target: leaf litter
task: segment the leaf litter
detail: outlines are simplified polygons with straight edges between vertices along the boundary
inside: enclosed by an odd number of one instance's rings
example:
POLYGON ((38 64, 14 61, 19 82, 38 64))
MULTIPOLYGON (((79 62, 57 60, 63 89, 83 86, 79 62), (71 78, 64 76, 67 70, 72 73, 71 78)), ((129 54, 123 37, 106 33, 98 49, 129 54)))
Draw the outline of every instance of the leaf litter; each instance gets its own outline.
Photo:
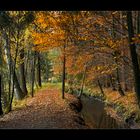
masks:
POLYGON ((61 129, 85 129, 90 128, 86 125, 82 125, 76 122, 74 118, 77 116, 77 118, 81 115, 79 114, 74 111, 70 109, 69 103, 72 102, 78 99, 74 96, 69 94, 65 94, 65 99, 61 99, 61 94, 59 90, 44 90, 37 93, 36 93, 34 97, 30 97, 26 99, 26 107, 16 110, 14 110, 12 111, 0 118, 0 128, 4 129, 8 128, 13 129, 56 129, 54 128, 61 129))

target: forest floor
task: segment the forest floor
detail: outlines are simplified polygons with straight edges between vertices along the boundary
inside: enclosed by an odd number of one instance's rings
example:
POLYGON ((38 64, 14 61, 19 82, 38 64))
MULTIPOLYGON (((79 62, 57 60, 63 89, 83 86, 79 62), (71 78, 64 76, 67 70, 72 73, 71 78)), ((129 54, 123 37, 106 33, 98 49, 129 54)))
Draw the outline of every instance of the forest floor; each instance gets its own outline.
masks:
POLYGON ((75 100, 77 100, 75 96, 69 94, 65 94, 65 99, 63 99, 62 100, 61 95, 59 90, 49 89, 43 89, 36 93, 34 97, 29 97, 25 99, 25 106, 19 109, 16 109, 1 117, 0 118, 0 128, 19 129, 58 129, 56 128, 65 129, 87 129, 88 127, 87 125, 83 125, 78 123, 76 120, 79 118, 80 114, 70 109, 69 103, 75 100))

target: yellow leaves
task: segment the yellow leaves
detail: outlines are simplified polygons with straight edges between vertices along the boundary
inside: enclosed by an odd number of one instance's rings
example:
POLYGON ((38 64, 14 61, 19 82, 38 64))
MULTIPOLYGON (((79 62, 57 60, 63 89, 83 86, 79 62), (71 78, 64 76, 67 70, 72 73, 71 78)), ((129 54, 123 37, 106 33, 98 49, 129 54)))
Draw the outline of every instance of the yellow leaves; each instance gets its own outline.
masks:
POLYGON ((114 15, 118 13, 118 11, 116 11, 111 14, 114 15))
MULTIPOLYGON (((65 38, 63 30, 60 29, 58 25, 57 27, 57 21, 54 17, 53 19, 53 14, 52 17, 48 16, 42 13, 38 13, 40 14, 36 17, 36 21, 38 25, 38 27, 39 25, 41 29, 42 27, 44 31, 43 33, 41 32, 32 31, 32 36, 34 40, 34 44, 37 45, 41 46, 52 47, 52 48, 57 46, 59 46, 57 47, 62 46, 63 41, 65 38)), ((44 51, 45 47, 43 49, 44 51)), ((47 47, 46 49, 48 49, 47 47)), ((41 47, 40 48, 41 50, 41 47)))
POLYGON ((100 70, 101 68, 101 66, 97 66, 96 69, 96 70, 100 70))
MULTIPOLYGON (((50 33, 39 33, 32 31, 32 36, 34 40, 34 44, 38 46, 39 44, 39 46, 43 46, 43 51, 44 49, 45 51, 45 47, 44 46, 46 46, 46 50, 48 50, 48 46, 50 48, 51 46, 51 48, 63 46, 65 37, 64 34, 65 33, 61 30, 54 30, 50 33)), ((40 52, 42 49, 42 47, 40 47, 40 52)), ((39 47, 38 48, 39 50, 39 47)))
POLYGON ((131 44, 135 43, 136 44, 140 44, 140 34, 136 34, 132 39, 132 40, 131 44))
POLYGON ((134 37, 131 39, 134 41, 137 39, 134 37))

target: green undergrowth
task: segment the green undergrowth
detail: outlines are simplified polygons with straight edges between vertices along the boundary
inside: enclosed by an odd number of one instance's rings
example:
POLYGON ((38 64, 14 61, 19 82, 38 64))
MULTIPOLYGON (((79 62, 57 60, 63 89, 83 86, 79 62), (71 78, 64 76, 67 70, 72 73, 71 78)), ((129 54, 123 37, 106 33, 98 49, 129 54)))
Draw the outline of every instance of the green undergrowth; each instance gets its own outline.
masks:
POLYGON ((62 83, 47 83, 46 85, 46 89, 56 89, 61 90, 62 86, 62 83))

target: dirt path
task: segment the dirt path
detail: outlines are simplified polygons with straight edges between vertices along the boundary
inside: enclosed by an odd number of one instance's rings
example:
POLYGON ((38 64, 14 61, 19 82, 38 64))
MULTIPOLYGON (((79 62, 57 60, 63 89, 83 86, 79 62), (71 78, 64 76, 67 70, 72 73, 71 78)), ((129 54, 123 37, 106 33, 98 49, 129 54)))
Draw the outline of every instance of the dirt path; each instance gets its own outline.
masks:
POLYGON ((89 127, 80 124, 75 121, 75 117, 76 119, 79 115, 69 108, 68 102, 72 101, 77 99, 71 95, 67 94, 66 95, 65 100, 63 100, 62 101, 61 96, 58 90, 43 90, 39 92, 32 98, 31 97, 27 98, 26 107, 23 108, 19 110, 14 110, 0 118, 0 128, 7 128, 26 129, 34 129, 32 128, 38 129, 47 128, 52 129, 59 128, 66 129, 64 128, 70 129, 74 128, 75 129, 84 129, 89 127))

